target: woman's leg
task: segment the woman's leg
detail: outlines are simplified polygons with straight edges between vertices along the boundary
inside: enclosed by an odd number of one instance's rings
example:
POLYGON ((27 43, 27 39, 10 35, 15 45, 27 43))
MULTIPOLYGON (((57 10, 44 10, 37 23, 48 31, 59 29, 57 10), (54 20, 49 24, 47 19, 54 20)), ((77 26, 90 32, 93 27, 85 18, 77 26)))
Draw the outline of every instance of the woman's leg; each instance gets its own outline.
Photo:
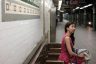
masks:
POLYGON ((82 64, 86 64, 84 61, 82 64))

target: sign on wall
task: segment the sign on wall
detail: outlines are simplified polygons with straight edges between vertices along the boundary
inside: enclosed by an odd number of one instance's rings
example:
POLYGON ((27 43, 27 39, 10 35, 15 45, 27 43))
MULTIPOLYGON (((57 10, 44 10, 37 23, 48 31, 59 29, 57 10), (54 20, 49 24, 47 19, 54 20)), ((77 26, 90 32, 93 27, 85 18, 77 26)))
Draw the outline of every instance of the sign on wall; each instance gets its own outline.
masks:
POLYGON ((11 2, 6 0, 5 3, 5 13, 14 14, 22 14, 35 15, 39 15, 39 8, 32 6, 34 7, 29 6, 25 4, 20 3, 20 4, 15 2, 11 2))
POLYGON ((21 20, 34 19, 40 18, 40 8, 37 6, 35 6, 20 0, 1 0, 3 1, 2 4, 2 12, 3 10, 2 15, 2 21, 10 21, 21 20))

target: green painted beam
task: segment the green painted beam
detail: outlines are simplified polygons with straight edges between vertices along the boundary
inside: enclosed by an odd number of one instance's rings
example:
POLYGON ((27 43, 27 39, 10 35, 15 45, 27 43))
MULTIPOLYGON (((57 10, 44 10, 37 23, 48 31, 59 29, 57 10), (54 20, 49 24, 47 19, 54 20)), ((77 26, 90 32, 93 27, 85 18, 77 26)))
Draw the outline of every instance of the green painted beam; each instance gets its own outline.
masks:
POLYGON ((40 1, 34 0, 20 0, 26 3, 30 4, 39 8, 39 4, 34 3, 36 2, 36 1, 40 3, 40 1))

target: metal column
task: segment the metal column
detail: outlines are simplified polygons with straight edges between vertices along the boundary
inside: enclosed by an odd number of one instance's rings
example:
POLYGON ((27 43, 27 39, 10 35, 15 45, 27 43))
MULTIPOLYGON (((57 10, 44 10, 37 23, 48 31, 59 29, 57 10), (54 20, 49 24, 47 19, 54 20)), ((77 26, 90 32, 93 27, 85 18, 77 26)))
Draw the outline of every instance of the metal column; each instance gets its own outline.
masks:
POLYGON ((96 11, 95 13, 96 9, 95 11, 95 6, 93 6, 93 29, 96 30, 96 17, 95 19, 96 15, 96 11))

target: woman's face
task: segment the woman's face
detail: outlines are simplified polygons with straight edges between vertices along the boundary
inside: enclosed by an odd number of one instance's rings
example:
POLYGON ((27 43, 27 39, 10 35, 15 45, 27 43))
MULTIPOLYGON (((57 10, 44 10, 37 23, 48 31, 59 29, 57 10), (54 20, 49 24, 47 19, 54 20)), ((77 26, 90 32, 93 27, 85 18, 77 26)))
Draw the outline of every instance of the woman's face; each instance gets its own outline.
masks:
POLYGON ((71 33, 74 33, 75 29, 76 29, 75 24, 71 24, 68 28, 67 30, 71 33))

